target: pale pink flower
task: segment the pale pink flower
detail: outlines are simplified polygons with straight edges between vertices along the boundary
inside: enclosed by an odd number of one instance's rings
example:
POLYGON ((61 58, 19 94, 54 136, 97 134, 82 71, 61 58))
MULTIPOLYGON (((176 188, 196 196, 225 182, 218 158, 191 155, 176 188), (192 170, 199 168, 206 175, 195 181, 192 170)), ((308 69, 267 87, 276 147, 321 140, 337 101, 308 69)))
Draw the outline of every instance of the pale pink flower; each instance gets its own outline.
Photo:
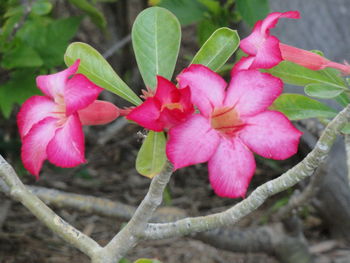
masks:
POLYGON ((269 74, 260 72, 256 70, 244 70, 238 71, 233 75, 228 87, 222 77, 203 65, 192 65, 179 74, 178 79, 180 88, 190 87, 192 101, 201 113, 192 115, 187 121, 171 128, 168 133, 169 139, 166 150, 169 159, 176 169, 198 163, 208 162, 209 176, 212 187, 218 195, 226 197, 243 197, 256 168, 253 152, 265 157, 280 160, 285 159, 296 153, 301 134, 282 113, 267 109, 281 93, 283 84, 281 80, 269 74))
POLYGON ((47 159, 52 163, 61 167, 73 167, 85 162, 84 151, 84 137, 82 125, 91 125, 108 123, 118 117, 119 111, 117 107, 110 103, 96 100, 99 94, 103 89, 97 86, 88 79, 83 74, 76 74, 80 62, 78 59, 72 66, 63 71, 54 74, 39 76, 36 80, 38 86, 45 96, 34 96, 28 99, 22 106, 17 116, 17 121, 22 142, 21 156, 25 168, 32 174, 38 178, 43 162, 47 159))
POLYGON ((319 70, 328 67, 336 68, 344 74, 349 75, 350 73, 350 66, 347 64, 342 64, 331 61, 315 53, 301 49, 281 43, 278 38, 270 34, 270 29, 274 27, 280 18, 292 18, 297 19, 301 17, 298 11, 290 11, 282 13, 278 12, 271 13, 264 19, 258 21, 255 25, 251 34, 240 42, 240 48, 250 56, 244 58, 237 63, 232 72, 241 69, 248 69, 271 68, 277 65, 283 60, 287 60, 313 70, 319 70))

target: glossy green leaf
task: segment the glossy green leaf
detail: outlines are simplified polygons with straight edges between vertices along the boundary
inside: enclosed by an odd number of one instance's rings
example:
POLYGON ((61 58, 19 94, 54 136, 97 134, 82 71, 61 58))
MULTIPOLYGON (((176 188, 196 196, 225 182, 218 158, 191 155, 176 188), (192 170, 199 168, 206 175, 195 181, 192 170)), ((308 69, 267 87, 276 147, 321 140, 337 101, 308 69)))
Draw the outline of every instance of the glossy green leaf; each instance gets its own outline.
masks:
POLYGON ((156 175, 162 171, 166 162, 166 156, 165 152, 166 140, 165 136, 163 132, 159 132, 149 131, 149 132, 143 143, 137 156, 136 163, 136 170, 141 174, 147 177, 152 178, 156 175))
POLYGON ((208 67, 214 71, 217 71, 231 56, 238 47, 240 42, 240 40, 236 30, 232 30, 228 28, 223 27, 216 30, 211 36, 204 44, 192 60, 191 64, 202 64, 208 67))
POLYGON ((136 19, 132 29, 132 42, 138 66, 143 79, 146 85, 151 88, 154 89, 156 85, 156 75, 160 75, 170 80, 174 70, 180 46, 181 32, 180 24, 175 16, 166 9, 157 7, 151 7, 141 12, 136 19))
POLYGON ((289 119, 294 120, 298 120, 312 118, 332 118, 336 116, 337 112, 333 109, 320 102, 299 94, 283 94, 278 97, 270 108, 281 112, 286 115, 289 119))
POLYGON ((304 88, 305 94, 312 97, 324 99, 329 99, 334 98, 338 96, 346 89, 319 83, 315 83, 313 84, 309 84, 304 88))
POLYGON ((158 6, 161 7, 165 8, 172 12, 179 20, 181 24, 182 25, 186 25, 194 23, 199 21, 204 18, 205 14, 207 10, 205 6, 201 4, 198 0, 158 0, 160 1, 156 1, 158 6))
POLYGON ((338 71, 334 69, 330 69, 330 68, 322 70, 316 71, 309 69, 288 61, 282 61, 280 64, 268 70, 267 71, 275 76, 279 77, 285 82, 294 85, 301 86, 305 86, 311 84, 317 83, 326 84, 330 86, 334 86, 336 88, 346 88, 346 85, 344 81, 340 76, 338 71))
POLYGON ((84 74, 92 81, 103 88, 112 92, 123 98, 128 101, 136 105, 140 104, 142 101, 127 85, 115 72, 109 64, 98 51, 93 48, 89 45, 84 43, 76 42, 69 45, 64 56, 65 63, 69 66, 73 64, 77 59, 81 60, 79 68, 79 72, 84 74))
POLYGON ((105 28, 106 26, 106 20, 103 14, 95 7, 91 4, 90 4, 88 0, 67 0, 70 2, 78 8, 83 11, 90 17, 93 22, 94 23, 101 28, 105 28))
POLYGON ((45 0, 38 0, 34 2, 31 8, 32 13, 33 13, 37 15, 45 15, 49 13, 52 9, 52 3, 49 2, 51 1, 45 0))
POLYGON ((269 12, 269 5, 268 0, 236 0, 236 6, 237 10, 247 24, 251 26, 254 26, 255 22, 266 17, 269 12))
POLYGON ((10 50, 4 54, 0 65, 6 69, 9 69, 27 67, 39 67, 43 65, 43 61, 36 51, 32 48, 31 47, 24 44, 19 44, 18 46, 11 50, 10 50))

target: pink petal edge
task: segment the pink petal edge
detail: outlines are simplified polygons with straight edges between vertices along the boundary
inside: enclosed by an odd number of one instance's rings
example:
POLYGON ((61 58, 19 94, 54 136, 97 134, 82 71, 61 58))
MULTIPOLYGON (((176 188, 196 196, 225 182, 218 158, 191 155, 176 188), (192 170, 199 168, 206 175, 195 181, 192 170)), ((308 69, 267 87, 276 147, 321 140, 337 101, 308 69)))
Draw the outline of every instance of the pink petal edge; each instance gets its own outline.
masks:
POLYGON ((50 98, 43 96, 33 96, 25 101, 21 107, 20 111, 17 115, 17 123, 21 139, 26 135, 35 124, 47 117, 53 117, 53 113, 56 105, 50 98))
POLYGON ((283 160, 292 156, 297 152, 300 139, 302 132, 296 129, 288 119, 282 113, 275 111, 266 111, 255 116, 249 117, 244 120, 246 124, 244 128, 240 132, 239 136, 246 145, 254 152, 264 157, 279 160, 283 160))
POLYGON ((182 71, 177 77, 179 84, 180 88, 184 88, 189 87, 191 91, 191 99, 193 104, 198 107, 198 108, 203 115, 208 117, 211 113, 215 107, 221 106, 224 98, 225 93, 225 89, 227 85, 224 79, 219 75, 210 69, 202 65, 192 64, 187 68, 182 71))
POLYGON ((216 194, 222 197, 226 197, 233 198, 242 197, 244 198, 251 179, 253 177, 256 166, 253 154, 238 138, 230 139, 222 138, 218 147, 215 153, 209 161, 208 163, 209 177, 210 182, 216 194))
POLYGON ((266 110, 281 93, 283 89, 283 82, 279 79, 267 73, 262 73, 257 70, 243 70, 234 74, 229 85, 224 103, 224 105, 230 107, 234 106, 240 116, 251 116, 266 110))
POLYGON ((133 109, 132 110, 126 117, 126 119, 130 120, 135 122, 141 126, 146 128, 147 129, 159 132, 163 130, 164 128, 164 124, 160 121, 159 120, 160 114, 160 110, 161 106, 159 101, 156 99, 152 97, 148 98, 147 98, 145 102, 133 109))
POLYGON ((67 120, 63 126, 57 129, 54 137, 49 143, 47 147, 47 157, 49 161, 57 166, 65 168, 72 167, 79 165, 86 162, 84 155, 85 150, 84 139, 84 135, 81 123, 79 119, 78 114, 72 114, 67 120))
POLYGON ((68 68, 60 72, 54 74, 46 75, 42 75, 37 77, 36 80, 37 85, 42 92, 46 95, 53 99, 57 102, 60 100, 60 97, 63 97, 66 84, 70 76, 74 75, 77 72, 80 62, 79 58, 75 63, 68 68))
POLYGON ((50 117, 47 117, 34 125, 23 139, 21 151, 21 156, 24 167, 32 174, 38 179, 39 177, 39 173, 42 167, 43 162, 47 159, 47 151, 46 153, 47 146, 54 136, 57 128, 57 123, 58 119, 50 117))
POLYGON ((64 100, 66 107, 66 115, 68 116, 77 111, 85 108, 96 100, 98 96, 102 91, 103 89, 92 82, 86 77, 81 74, 76 74, 71 78, 67 81, 64 92, 64 100))

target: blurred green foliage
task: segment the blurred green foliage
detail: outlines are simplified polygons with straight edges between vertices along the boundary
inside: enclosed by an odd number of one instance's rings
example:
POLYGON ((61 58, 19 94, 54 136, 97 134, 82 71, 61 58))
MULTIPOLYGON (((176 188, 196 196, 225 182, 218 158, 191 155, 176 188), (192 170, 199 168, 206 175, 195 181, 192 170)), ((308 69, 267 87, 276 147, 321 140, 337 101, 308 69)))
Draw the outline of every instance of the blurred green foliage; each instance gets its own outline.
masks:
MULTIPOLYGON (((69 42, 76 34, 81 22, 83 16, 75 16, 54 18, 52 12, 54 8, 52 1, 48 0, 25 1, 15 0, 0 0, 0 110, 3 116, 7 118, 10 116, 14 104, 21 104, 31 96, 40 93, 35 84, 35 76, 42 74, 49 74, 56 71, 56 68, 64 65, 63 56, 69 42)), ((71 2, 87 14, 98 27, 102 28, 106 26, 105 19, 102 13, 86 0, 76 0, 71 2)))
POLYGON ((202 0, 149 0, 149 4, 163 7, 168 9, 176 15, 182 26, 196 23, 197 29, 197 37, 200 45, 202 45, 210 36, 215 30, 221 27, 228 27, 241 21, 242 20, 252 27, 256 21, 263 18, 268 14, 269 10, 268 0, 202 0))

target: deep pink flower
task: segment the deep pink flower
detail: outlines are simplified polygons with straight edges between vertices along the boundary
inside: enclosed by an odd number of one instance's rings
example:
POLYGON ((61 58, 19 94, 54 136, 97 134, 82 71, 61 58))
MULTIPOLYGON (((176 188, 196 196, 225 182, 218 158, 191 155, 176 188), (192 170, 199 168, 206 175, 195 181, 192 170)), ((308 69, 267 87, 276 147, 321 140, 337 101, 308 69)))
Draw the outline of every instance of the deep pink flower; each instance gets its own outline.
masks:
POLYGON ((240 69, 247 69, 270 68, 275 66, 283 60, 287 60, 313 70, 319 70, 328 67, 336 68, 344 74, 350 74, 350 66, 346 64, 342 64, 331 61, 315 53, 280 43, 279 39, 270 34, 270 29, 274 27, 280 18, 292 18, 297 19, 301 17, 298 11, 283 12, 285 13, 275 12, 270 14, 263 20, 258 21, 255 25, 251 34, 240 42, 240 48, 250 56, 245 57, 234 67, 233 72, 240 69))
POLYGON ((189 88, 179 89, 172 83, 168 80, 160 76, 157 76, 157 87, 154 95, 147 93, 145 101, 140 105, 132 110, 126 117, 129 120, 131 120, 148 129, 159 132, 165 129, 168 129, 186 120, 195 111, 190 99, 191 97, 189 88))
POLYGON ((209 177, 212 186, 218 195, 226 197, 237 197, 245 195, 248 185, 255 171, 255 161, 252 151, 264 157, 281 160, 287 158, 296 153, 301 134, 282 113, 267 109, 282 92, 282 81, 272 75, 254 70, 242 70, 234 74, 228 87, 225 81, 219 75, 202 65, 191 65, 178 76, 180 88, 190 87, 193 103, 201 113, 193 115, 185 122, 170 129, 166 152, 175 169, 208 161, 209 177))
POLYGON ((21 156, 23 161, 24 167, 37 178, 41 169, 43 162, 47 159, 52 163, 61 167, 73 167, 85 162, 84 151, 84 137, 82 125, 104 124, 113 120, 119 116, 119 112, 117 107, 110 103, 96 100, 99 94, 103 89, 97 86, 88 79, 83 74, 75 74, 78 69, 80 60, 77 60, 72 66, 63 71, 54 74, 39 76, 36 80, 38 86, 45 96, 34 96, 28 99, 22 106, 20 111, 17 116, 17 121, 22 142, 21 156))

